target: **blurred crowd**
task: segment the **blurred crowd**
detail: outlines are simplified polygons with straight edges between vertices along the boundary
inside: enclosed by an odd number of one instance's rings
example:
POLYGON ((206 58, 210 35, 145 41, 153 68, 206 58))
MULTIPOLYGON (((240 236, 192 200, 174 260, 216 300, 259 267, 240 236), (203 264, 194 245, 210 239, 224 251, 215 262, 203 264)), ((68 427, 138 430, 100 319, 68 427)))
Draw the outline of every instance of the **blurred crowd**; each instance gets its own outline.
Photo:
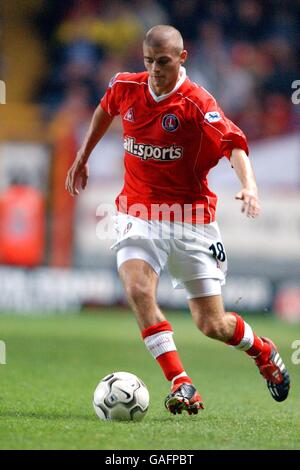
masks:
POLYGON ((300 127, 298 107, 291 103, 292 82, 300 78, 300 0, 294 0, 88 0, 51 0, 36 20, 36 25, 47 44, 49 74, 40 86, 37 98, 51 117, 63 112, 85 120, 104 93, 111 76, 120 71, 143 71, 142 39, 146 31, 155 24, 171 24, 181 31, 189 55, 186 65, 188 75, 192 80, 205 87, 216 97, 226 113, 243 129, 250 140, 280 135, 293 131, 300 127))

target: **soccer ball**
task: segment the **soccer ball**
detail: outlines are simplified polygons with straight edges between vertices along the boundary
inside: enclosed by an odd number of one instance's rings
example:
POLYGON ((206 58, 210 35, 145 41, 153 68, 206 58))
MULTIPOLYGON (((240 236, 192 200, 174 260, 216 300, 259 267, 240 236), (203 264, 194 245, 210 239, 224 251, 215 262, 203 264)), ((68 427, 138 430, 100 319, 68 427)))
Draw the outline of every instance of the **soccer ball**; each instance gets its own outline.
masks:
POLYGON ((97 415, 101 420, 140 421, 145 415, 148 409, 149 401, 149 393, 145 384, 135 375, 127 372, 114 372, 103 378, 98 385, 94 393, 93 403, 94 409, 97 415))

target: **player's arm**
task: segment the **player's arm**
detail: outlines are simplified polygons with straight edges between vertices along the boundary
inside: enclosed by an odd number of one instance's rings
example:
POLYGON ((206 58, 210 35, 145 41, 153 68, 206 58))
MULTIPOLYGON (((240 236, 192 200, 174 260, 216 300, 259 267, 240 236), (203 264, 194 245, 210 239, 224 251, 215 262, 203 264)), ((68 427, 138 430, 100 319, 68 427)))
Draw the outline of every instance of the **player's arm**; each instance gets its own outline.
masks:
POLYGON ((231 155, 230 162, 236 173, 242 185, 242 189, 236 194, 235 199, 242 200, 243 202, 241 212, 245 212, 248 217, 254 218, 258 216, 260 212, 260 205, 255 177, 253 169, 250 161, 244 150, 238 148, 234 148, 231 155))
POLYGON ((204 104, 202 105, 203 111, 202 110, 203 118, 202 129, 210 140, 212 140, 219 148, 220 156, 224 156, 228 158, 238 177, 241 183, 242 188, 235 198, 243 201, 242 210, 248 217, 255 217, 259 215, 260 209, 257 187, 254 174, 251 163, 247 155, 249 151, 246 138, 244 134, 231 120, 227 118, 215 99, 209 93, 205 91, 204 96, 204 104))
POLYGON ((109 127, 114 117, 105 112, 99 104, 94 113, 88 130, 83 143, 77 154, 75 159, 71 167, 68 172, 65 185, 66 190, 73 196, 79 195, 78 184, 81 179, 80 187, 84 190, 87 184, 89 174, 87 162, 92 151, 96 145, 103 136, 109 127))

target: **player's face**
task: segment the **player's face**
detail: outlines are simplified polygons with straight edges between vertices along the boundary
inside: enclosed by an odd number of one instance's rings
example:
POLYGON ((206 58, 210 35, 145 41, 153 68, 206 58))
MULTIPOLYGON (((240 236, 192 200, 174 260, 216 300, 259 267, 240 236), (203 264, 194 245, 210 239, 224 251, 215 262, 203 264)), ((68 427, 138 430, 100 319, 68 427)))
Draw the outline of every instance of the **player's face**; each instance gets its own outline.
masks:
POLYGON ((173 89, 178 79, 180 66, 184 63, 187 55, 187 51, 183 50, 180 54, 175 48, 170 46, 160 47, 150 47, 145 44, 143 45, 144 59, 144 63, 146 68, 149 73, 151 84, 152 87, 157 94, 167 93, 173 89))

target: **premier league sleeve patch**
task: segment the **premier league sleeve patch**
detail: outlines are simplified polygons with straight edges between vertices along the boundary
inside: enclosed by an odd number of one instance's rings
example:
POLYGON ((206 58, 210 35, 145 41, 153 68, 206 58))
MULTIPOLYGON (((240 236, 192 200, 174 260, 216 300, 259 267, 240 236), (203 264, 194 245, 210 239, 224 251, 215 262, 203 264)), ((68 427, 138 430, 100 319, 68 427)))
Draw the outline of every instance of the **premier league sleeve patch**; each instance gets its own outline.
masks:
POLYGON ((179 121, 176 115, 172 114, 168 114, 164 116, 162 120, 162 125, 163 129, 169 132, 172 132, 176 130, 179 126, 179 121))
POLYGON ((212 123, 220 121, 222 118, 219 112, 215 111, 210 111, 205 114, 204 119, 210 123, 212 123))

